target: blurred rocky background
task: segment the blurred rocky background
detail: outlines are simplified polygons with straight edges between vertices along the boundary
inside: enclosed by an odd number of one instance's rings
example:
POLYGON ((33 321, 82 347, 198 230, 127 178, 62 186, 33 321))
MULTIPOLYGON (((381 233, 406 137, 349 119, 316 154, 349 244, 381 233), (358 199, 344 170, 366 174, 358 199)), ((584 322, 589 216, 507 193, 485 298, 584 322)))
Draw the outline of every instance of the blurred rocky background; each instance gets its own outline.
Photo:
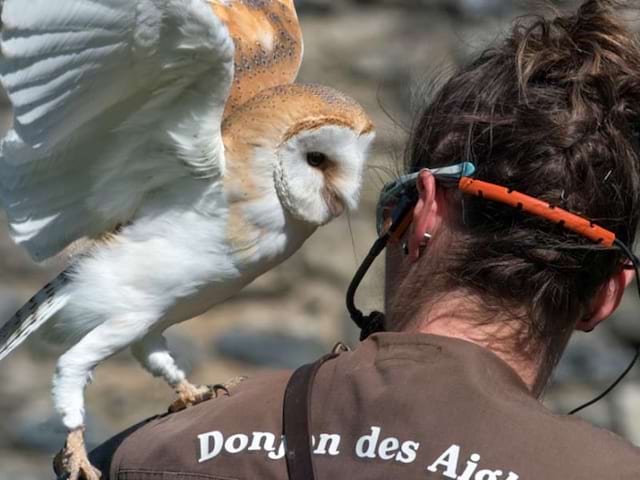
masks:
MULTIPOLYGON (((367 175, 361 209, 321 230, 294 257, 250 286, 242 294, 205 315, 170 331, 170 341, 194 382, 218 383, 240 374, 253 375, 265 368, 292 368, 319 356, 339 340, 358 341, 344 306, 344 292, 353 273, 374 239, 374 202, 381 185, 401 168, 405 129, 421 97, 421 85, 450 73, 480 48, 499 38, 516 15, 540 10, 541 1, 475 0, 297 0, 306 42, 306 55, 300 81, 322 83, 341 89, 359 100, 376 120, 379 137, 367 175)), ((62 445, 64 432, 52 410, 49 390, 55 359, 60 353, 35 337, 0 365, 0 480, 31 480, 51 478, 51 457, 62 445)), ((577 336, 561 365, 546 400, 552 410, 563 413, 598 394, 625 368, 640 340, 640 304, 631 290, 616 318, 594 334, 577 336)), ((96 444, 127 426, 164 409, 172 399, 172 393, 161 381, 152 379, 125 352, 99 366, 87 393, 89 443, 96 444)), ((0 216, 0 322, 5 321, 58 270, 56 266, 38 267, 8 239, 4 218, 0 216)), ((589 421, 617 432, 640 446, 640 368, 636 368, 622 385, 604 401, 582 413, 589 421)), ((360 289, 358 304, 365 309, 380 307, 383 269, 379 263, 360 289)), ((0 117, 4 129, 9 121, 9 107, 4 100, 0 117)), ((575 1, 551 2, 557 8, 573 8, 575 1)))

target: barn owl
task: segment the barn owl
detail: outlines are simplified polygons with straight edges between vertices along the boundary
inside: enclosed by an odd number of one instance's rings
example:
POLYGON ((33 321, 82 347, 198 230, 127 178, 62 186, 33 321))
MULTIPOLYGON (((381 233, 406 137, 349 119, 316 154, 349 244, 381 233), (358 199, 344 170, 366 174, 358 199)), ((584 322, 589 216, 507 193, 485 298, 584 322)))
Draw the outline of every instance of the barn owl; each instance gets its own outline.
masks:
POLYGON ((0 359, 4 358, 33 332, 46 324, 48 336, 70 346, 58 361, 53 380, 53 402, 70 434, 57 460, 72 478, 98 479, 99 474, 89 463, 83 441, 84 390, 94 366, 129 345, 139 362, 154 375, 162 377, 179 393, 178 407, 206 399, 208 391, 189 383, 169 352, 163 334, 165 328, 203 313, 294 253, 316 229, 357 204, 366 152, 375 134, 370 119, 356 102, 328 87, 293 84, 302 57, 302 40, 293 0, 31 0, 27 9, 23 0, 4 1, 0 78, 14 107, 14 126, 0 143, 0 202, 7 211, 12 238, 39 261, 59 254, 81 239, 91 239, 91 248, 70 258, 70 265, 0 329, 0 359))

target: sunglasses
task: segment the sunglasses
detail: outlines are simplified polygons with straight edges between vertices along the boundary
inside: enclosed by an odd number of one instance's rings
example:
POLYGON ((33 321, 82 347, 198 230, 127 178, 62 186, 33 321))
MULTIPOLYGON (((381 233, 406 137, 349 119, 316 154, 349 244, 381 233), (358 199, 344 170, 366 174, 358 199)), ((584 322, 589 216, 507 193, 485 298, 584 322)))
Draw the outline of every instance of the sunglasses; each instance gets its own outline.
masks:
POLYGON ((451 166, 429 169, 423 169, 418 172, 402 176, 397 179, 386 184, 381 191, 376 210, 376 224, 378 237, 384 237, 394 225, 394 237, 398 238, 403 235, 410 223, 410 212, 418 201, 418 191, 417 182, 421 173, 426 170, 433 175, 440 185, 451 188, 457 187, 463 177, 471 177, 475 172, 475 166, 468 161, 451 166))

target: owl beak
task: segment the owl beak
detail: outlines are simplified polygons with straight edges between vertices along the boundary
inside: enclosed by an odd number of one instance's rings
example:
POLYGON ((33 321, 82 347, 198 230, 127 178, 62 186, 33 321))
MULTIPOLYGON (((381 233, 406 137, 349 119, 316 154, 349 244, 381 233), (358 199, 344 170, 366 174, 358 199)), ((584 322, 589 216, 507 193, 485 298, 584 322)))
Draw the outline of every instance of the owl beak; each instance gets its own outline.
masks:
POLYGON ((333 217, 338 217, 342 215, 345 210, 345 204, 343 200, 337 195, 333 195, 332 201, 327 202, 330 212, 333 217))
POLYGON ((332 218, 338 217, 342 215, 346 209, 345 202, 339 195, 330 189, 325 189, 324 194, 324 199, 332 218))

